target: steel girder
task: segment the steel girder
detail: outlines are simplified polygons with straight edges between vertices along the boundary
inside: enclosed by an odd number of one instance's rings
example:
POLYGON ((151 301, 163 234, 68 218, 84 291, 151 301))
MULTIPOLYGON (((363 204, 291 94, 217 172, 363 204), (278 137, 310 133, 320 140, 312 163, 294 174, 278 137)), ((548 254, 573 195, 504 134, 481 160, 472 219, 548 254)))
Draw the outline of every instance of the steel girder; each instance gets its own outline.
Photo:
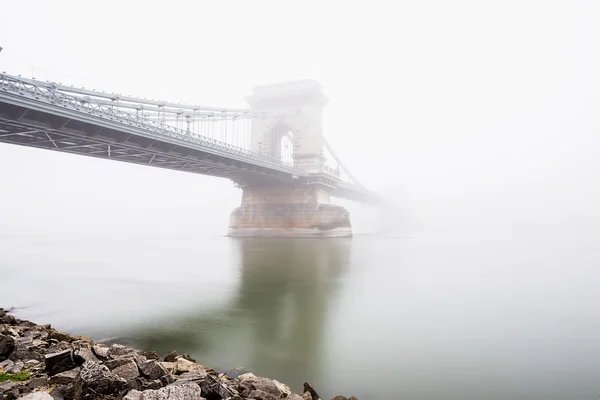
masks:
POLYGON ((327 174, 308 174, 287 163, 241 148, 149 119, 135 116, 89 97, 79 97, 66 92, 60 92, 55 86, 0 73, 0 142, 15 144, 177 170, 227 178, 241 185, 258 182, 296 186, 304 184, 313 184, 327 188, 332 195, 367 202, 379 202, 380 197, 361 186, 341 181, 338 176, 327 174))

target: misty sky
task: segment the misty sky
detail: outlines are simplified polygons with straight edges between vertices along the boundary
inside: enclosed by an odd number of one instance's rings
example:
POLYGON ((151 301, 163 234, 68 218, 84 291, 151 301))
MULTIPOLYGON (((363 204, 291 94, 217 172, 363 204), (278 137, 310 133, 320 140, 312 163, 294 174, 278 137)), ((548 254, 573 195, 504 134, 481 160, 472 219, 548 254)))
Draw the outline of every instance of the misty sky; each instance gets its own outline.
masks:
MULTIPOLYGON (((600 159, 600 3, 596 1, 425 1, 377 2, 202 1, 194 2, 104 1, 100 2, 0 0, 0 70, 29 77, 34 69, 37 78, 151 98, 210 105, 245 106, 243 98, 255 85, 307 78, 318 79, 330 100, 325 110, 324 133, 344 162, 364 184, 392 198, 405 221, 424 220, 561 224, 570 223, 581 226, 600 222, 600 159)), ((239 191, 225 180, 0 144, 0 233, 103 230, 194 229, 217 234, 225 233, 229 211, 239 204, 239 191)), ((373 225, 373 210, 365 206, 349 205, 359 226, 373 225)))

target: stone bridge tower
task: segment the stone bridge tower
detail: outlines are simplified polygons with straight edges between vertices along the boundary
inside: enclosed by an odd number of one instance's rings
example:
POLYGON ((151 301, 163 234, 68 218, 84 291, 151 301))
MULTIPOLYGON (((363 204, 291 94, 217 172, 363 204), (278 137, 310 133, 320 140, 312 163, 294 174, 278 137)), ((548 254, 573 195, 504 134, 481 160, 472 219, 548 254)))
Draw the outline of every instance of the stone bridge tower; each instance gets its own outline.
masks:
MULTIPOLYGON (((331 204, 327 187, 307 180, 298 180, 296 185, 254 182, 241 184, 243 191, 241 206, 231 212, 229 236, 326 237, 346 237, 352 235, 349 214, 343 207, 331 204)), ((296 167, 315 177, 325 173, 326 169, 324 153, 325 143, 322 130, 322 116, 323 108, 328 100, 322 92, 322 87, 317 81, 307 80, 256 87, 246 99, 252 109, 258 112, 269 111, 269 116, 253 118, 251 134, 252 151, 277 159, 282 159, 282 140, 286 139, 291 142, 292 155, 290 161, 296 167)))

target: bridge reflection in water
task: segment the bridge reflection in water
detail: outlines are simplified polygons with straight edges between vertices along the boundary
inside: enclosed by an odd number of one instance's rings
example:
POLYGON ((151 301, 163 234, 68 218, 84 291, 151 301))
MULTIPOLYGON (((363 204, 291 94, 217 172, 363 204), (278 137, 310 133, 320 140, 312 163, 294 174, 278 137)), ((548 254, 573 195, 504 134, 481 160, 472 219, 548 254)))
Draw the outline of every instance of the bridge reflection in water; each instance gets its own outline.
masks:
POLYGON ((196 315, 192 310, 182 310, 182 314, 166 319, 162 318, 139 327, 125 341, 141 349, 152 350, 165 354, 174 349, 191 354, 199 362, 206 365, 226 369, 241 366, 258 374, 280 380, 291 385, 292 389, 299 390, 305 380, 318 383, 324 354, 324 338, 328 317, 328 306, 335 297, 338 279, 346 270, 350 264, 351 241, 347 239, 325 240, 303 239, 240 239, 231 239, 232 245, 239 253, 239 286, 231 302, 220 309, 196 315))

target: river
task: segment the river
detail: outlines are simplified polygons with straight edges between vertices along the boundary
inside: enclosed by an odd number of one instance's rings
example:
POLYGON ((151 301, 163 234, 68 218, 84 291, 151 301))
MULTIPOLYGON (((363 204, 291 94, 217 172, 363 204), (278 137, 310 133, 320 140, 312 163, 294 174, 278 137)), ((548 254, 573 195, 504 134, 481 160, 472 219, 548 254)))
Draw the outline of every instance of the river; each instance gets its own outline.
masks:
POLYGON ((123 342, 144 350, 187 352, 204 365, 226 369, 241 366, 258 374, 285 382, 298 392, 306 379, 327 399, 337 394, 355 395, 362 399, 404 398, 409 399, 592 399, 600 394, 600 267, 600 251, 592 235, 552 235, 542 232, 531 234, 516 231, 493 235, 480 232, 456 234, 358 235, 351 239, 324 240, 304 239, 236 239, 217 236, 149 233, 142 235, 53 236, 7 235, 0 237, 0 306, 17 308, 16 316, 101 340, 123 342))

